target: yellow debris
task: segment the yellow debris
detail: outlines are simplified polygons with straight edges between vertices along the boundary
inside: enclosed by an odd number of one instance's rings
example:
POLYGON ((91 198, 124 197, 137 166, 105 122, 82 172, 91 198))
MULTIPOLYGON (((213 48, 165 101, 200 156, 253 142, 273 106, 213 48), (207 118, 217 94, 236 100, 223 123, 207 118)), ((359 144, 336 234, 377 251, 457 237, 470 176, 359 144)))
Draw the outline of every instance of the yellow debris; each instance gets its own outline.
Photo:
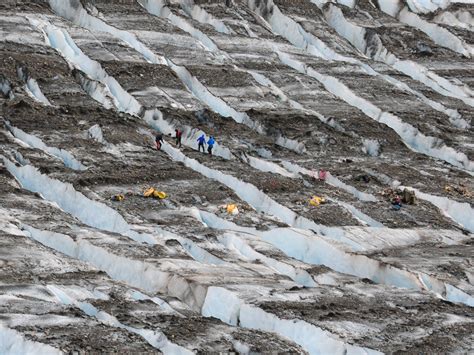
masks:
POLYGON ((149 197, 153 195, 153 192, 156 190, 152 187, 151 187, 146 190, 145 191, 143 195, 145 196, 143 197, 149 197))
POLYGON ((165 192, 161 191, 157 191, 156 189, 153 193, 153 197, 161 199, 165 199, 167 196, 167 195, 165 192))
POLYGON ((123 201, 125 198, 125 196, 121 194, 118 194, 112 197, 112 199, 116 201, 123 201))
POLYGON ((228 214, 230 214, 235 215, 239 213, 237 206, 238 205, 233 204, 229 204, 226 206, 226 210, 228 214))
POLYGON ((165 199, 167 196, 167 194, 165 192, 156 190, 155 188, 151 187, 146 190, 145 191, 143 195, 145 196, 143 197, 152 197, 161 199, 165 199))
POLYGON ((313 196, 310 201, 309 200, 310 205, 315 206, 319 206, 320 204, 324 204, 326 202, 324 198, 317 196, 313 196))

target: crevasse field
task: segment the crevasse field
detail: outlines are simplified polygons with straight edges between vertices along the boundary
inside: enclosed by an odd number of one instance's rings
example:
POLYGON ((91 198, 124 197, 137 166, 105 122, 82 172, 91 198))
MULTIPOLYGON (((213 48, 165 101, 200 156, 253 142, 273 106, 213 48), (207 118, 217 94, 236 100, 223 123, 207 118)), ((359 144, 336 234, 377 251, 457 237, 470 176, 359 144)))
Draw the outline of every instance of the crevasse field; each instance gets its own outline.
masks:
POLYGON ((0 354, 114 353, 241 353, 375 354, 380 353, 469 353, 474 351, 474 132, 474 2, 467 0, 1 0, 0 13, 0 354), (203 134, 216 138, 212 156, 198 151, 197 138, 203 134), (149 187, 165 193, 167 198, 143 197, 149 187), (160 152, 154 146, 158 130, 165 138, 160 152), (183 131, 182 147, 175 146, 175 128, 183 131), (392 203, 397 195, 403 200, 398 210, 392 203))

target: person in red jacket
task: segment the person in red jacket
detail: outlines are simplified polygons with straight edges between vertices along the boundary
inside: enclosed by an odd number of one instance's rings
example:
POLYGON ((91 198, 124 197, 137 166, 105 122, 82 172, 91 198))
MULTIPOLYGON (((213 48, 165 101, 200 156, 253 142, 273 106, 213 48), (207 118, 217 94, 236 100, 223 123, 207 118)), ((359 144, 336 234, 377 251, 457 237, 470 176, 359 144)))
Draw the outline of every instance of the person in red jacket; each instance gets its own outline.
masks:
POLYGON ((182 134, 183 132, 181 130, 177 129, 175 131, 176 146, 179 148, 181 148, 182 144, 181 142, 182 140, 182 134))

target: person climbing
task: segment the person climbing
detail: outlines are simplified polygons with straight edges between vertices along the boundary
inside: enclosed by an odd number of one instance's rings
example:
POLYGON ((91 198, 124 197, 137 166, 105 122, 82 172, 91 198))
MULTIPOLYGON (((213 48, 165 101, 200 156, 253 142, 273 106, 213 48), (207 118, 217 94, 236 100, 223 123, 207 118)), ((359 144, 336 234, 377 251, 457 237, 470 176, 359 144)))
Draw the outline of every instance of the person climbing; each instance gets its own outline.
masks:
POLYGON ((212 154, 213 145, 215 144, 215 142, 214 137, 212 136, 211 135, 207 143, 208 145, 208 152, 211 156, 212 154))
POLYGON ((182 138, 182 134, 183 132, 181 130, 177 129, 175 131, 176 146, 179 148, 181 148, 182 144, 181 142, 182 138))
POLYGON ((162 133, 158 132, 156 135, 155 139, 156 147, 157 150, 160 150, 162 146, 163 141, 164 142, 162 133))
POLYGON ((204 151, 205 153, 205 149, 204 147, 206 139, 204 134, 203 134, 197 139, 198 143, 198 150, 199 152, 202 146, 203 153, 204 151))

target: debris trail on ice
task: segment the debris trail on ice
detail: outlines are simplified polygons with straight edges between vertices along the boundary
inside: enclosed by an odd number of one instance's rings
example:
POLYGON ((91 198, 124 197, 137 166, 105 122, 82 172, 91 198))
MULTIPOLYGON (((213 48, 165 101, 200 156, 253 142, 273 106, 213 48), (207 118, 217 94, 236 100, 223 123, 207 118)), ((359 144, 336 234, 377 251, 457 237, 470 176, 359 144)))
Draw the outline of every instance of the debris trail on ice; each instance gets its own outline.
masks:
POLYGON ((258 211, 277 217, 283 222, 293 227, 311 230, 330 238, 346 244, 355 250, 361 250, 361 246, 349 239, 345 237, 343 230, 339 228, 329 227, 317 224, 313 221, 299 215, 290 209, 277 202, 260 190, 254 185, 243 181, 233 176, 225 174, 220 171, 210 168, 200 163, 196 160, 189 158, 180 151, 166 144, 162 148, 174 161, 181 162, 186 166, 203 175, 208 178, 213 179, 232 189, 243 201, 245 201, 258 211))
MULTIPOLYGON (((354 187, 346 184, 336 177, 331 174, 330 172, 326 172, 326 178, 324 181, 330 185, 341 189, 351 194, 361 201, 374 202, 378 199, 372 194, 367 193, 360 191, 354 187)), ((302 167, 294 163, 284 161, 282 164, 285 168, 292 172, 309 176, 319 180, 319 171, 311 170, 302 167)))

